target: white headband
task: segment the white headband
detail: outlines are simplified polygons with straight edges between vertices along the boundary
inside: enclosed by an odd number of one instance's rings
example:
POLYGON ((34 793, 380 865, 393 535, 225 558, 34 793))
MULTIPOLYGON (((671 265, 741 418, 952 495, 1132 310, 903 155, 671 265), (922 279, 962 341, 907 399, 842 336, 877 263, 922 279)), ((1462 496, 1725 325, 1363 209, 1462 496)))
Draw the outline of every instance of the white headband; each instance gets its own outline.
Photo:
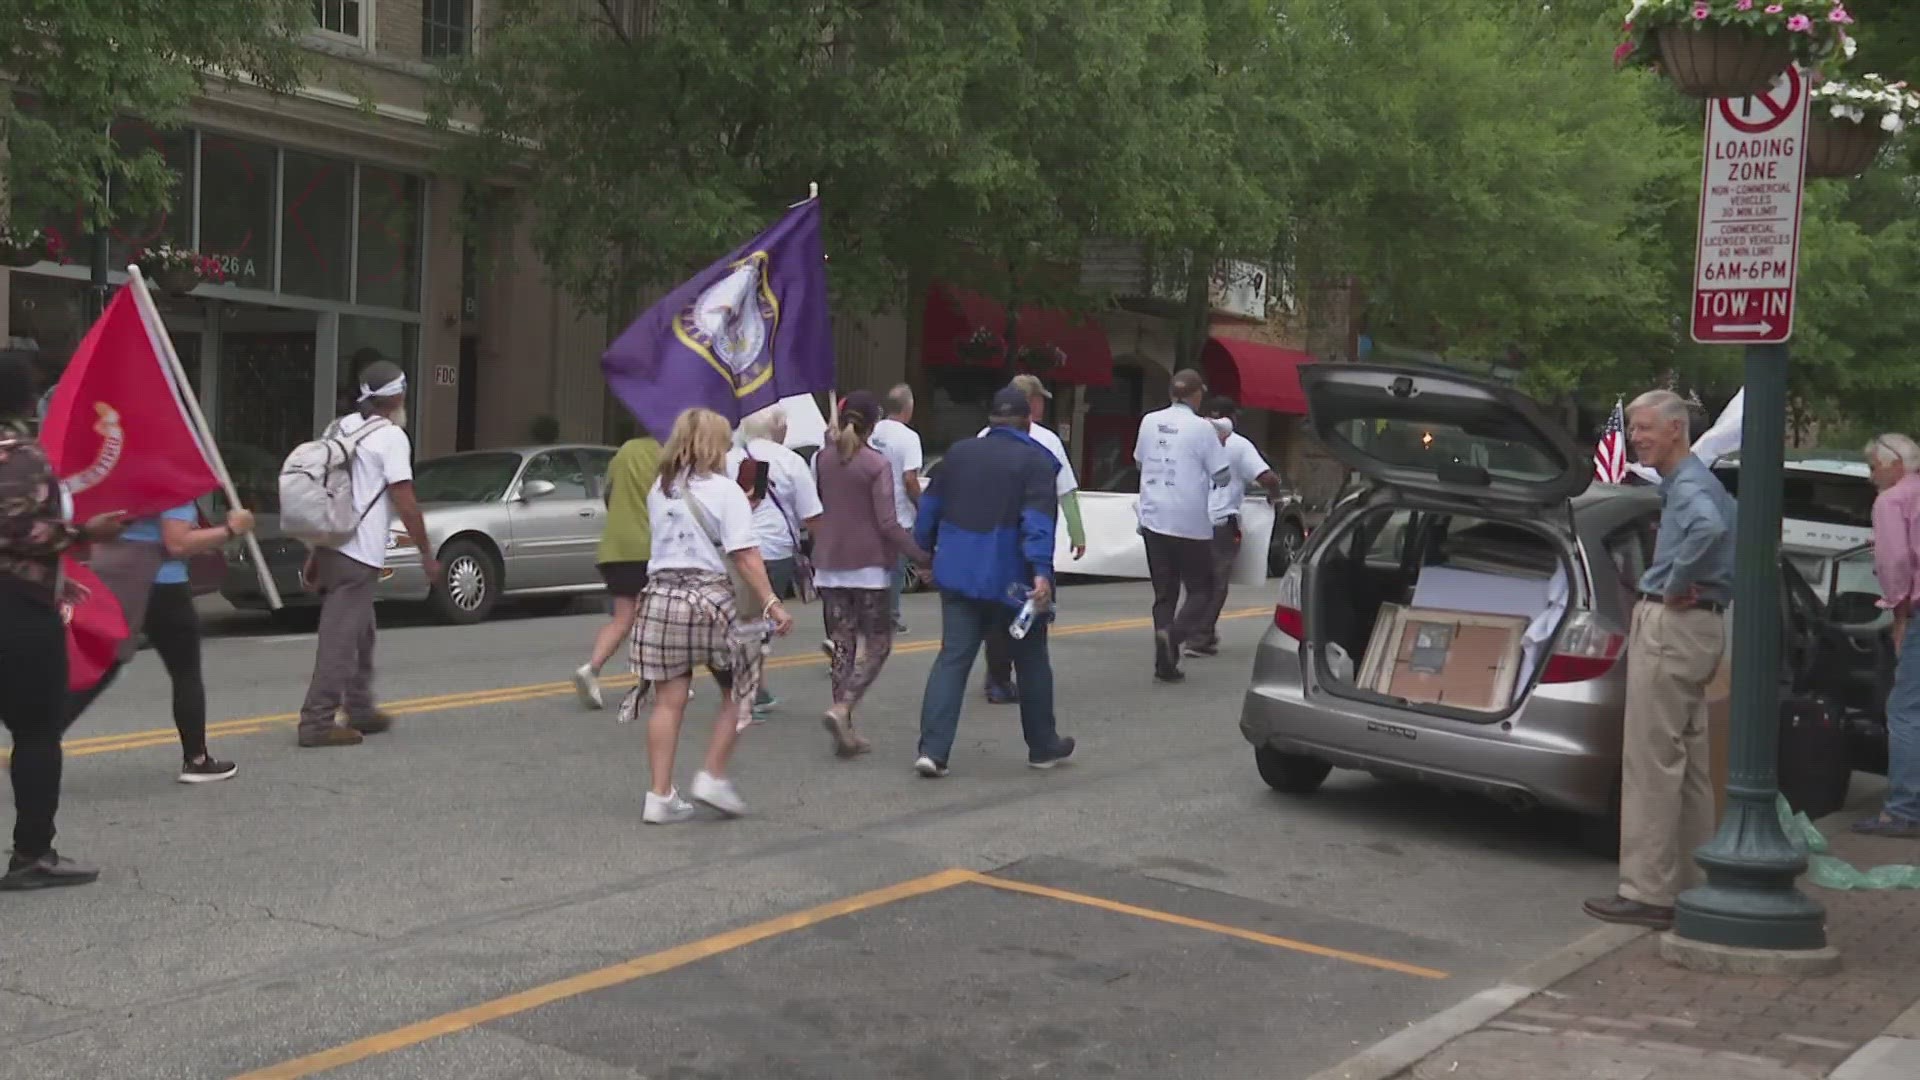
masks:
POLYGON ((360 387, 360 394, 358 401, 363 403, 376 398, 386 398, 396 396, 405 391, 406 381, 404 374, 397 377, 387 384, 376 389, 362 383, 360 387))

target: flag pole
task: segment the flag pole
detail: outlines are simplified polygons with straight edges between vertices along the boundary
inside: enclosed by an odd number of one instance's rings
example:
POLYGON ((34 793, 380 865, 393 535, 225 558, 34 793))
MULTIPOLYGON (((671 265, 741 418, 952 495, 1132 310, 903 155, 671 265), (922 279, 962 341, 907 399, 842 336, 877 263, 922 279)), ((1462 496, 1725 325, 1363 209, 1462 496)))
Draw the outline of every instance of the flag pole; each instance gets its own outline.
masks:
MULTIPOLYGON (((139 266, 129 265, 127 271, 138 309, 150 332, 155 331, 160 353, 170 370, 178 398, 183 402, 202 449, 213 469, 231 506, 236 509, 244 509, 229 471, 219 451, 184 368, 148 290, 139 266)), ((271 610, 280 610, 284 605, 270 574, 256 535, 250 531, 244 536, 244 543, 271 610)))

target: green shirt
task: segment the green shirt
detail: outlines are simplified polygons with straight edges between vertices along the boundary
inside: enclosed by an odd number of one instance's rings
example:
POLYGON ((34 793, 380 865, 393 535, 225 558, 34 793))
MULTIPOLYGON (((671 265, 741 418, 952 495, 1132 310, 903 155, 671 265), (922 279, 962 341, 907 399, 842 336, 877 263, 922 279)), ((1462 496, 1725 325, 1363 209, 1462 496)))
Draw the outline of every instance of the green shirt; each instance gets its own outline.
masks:
POLYGON ((648 562, 651 552, 650 523, 647 510, 647 497, 658 476, 662 446, 650 436, 628 440, 615 455, 608 469, 606 499, 608 507, 607 523, 598 546, 597 563, 648 562))

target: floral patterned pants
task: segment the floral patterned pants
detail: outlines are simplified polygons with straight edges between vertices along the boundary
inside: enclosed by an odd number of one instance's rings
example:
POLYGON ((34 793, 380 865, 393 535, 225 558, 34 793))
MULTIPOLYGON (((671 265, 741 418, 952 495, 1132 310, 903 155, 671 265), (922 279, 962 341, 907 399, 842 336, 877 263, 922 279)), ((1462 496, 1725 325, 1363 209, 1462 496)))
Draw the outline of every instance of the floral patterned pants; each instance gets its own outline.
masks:
POLYGON ((892 651, 893 623, 888 589, 822 588, 820 592, 828 637, 835 647, 835 658, 831 667, 833 701, 837 705, 852 706, 857 704, 877 677, 892 651))

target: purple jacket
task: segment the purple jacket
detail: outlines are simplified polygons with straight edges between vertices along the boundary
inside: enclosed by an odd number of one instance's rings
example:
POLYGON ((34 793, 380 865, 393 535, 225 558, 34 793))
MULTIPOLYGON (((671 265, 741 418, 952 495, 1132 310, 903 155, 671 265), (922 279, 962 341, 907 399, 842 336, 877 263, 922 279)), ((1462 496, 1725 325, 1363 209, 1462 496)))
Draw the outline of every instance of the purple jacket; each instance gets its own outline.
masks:
POLYGON ((886 457, 864 445, 850 461, 843 461, 839 450, 829 444, 816 453, 814 464, 824 513, 814 533, 813 564, 817 570, 847 571, 892 565, 902 556, 923 562, 927 557, 908 530, 898 524, 895 509, 893 479, 886 457))

